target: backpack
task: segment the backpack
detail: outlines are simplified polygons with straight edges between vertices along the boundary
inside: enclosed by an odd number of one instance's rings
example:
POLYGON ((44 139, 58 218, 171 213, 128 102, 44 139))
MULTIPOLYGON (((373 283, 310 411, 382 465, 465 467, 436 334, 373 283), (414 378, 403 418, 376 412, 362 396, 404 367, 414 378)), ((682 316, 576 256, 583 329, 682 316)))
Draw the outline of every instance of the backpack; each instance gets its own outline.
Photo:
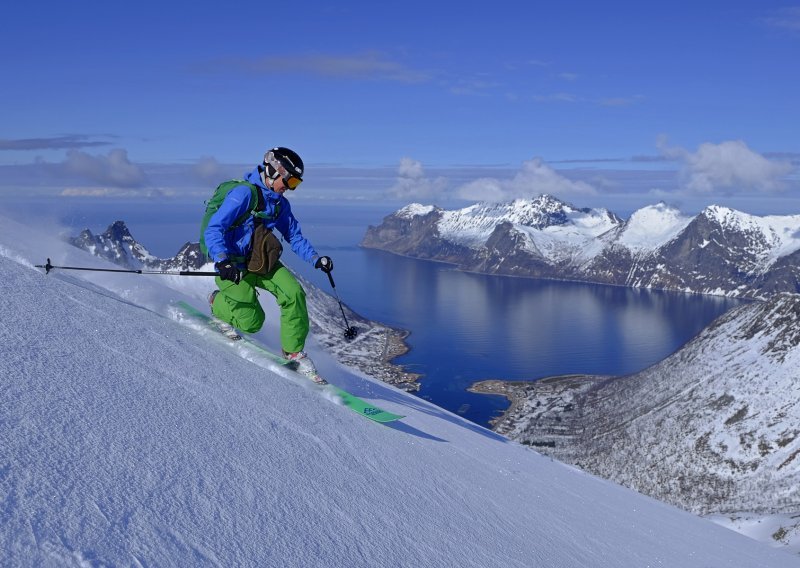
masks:
POLYGON ((236 219, 229 229, 237 227, 243 224, 252 216, 260 216, 257 214, 265 209, 264 199, 262 193, 257 186, 246 181, 238 179, 234 179, 222 183, 218 186, 210 199, 205 202, 206 207, 204 216, 201 223, 200 236, 200 249, 207 258, 208 254, 208 250, 205 243, 205 231, 213 214, 217 212, 225 198, 231 190, 239 186, 244 185, 249 186, 251 193, 250 205, 251 209, 236 219))

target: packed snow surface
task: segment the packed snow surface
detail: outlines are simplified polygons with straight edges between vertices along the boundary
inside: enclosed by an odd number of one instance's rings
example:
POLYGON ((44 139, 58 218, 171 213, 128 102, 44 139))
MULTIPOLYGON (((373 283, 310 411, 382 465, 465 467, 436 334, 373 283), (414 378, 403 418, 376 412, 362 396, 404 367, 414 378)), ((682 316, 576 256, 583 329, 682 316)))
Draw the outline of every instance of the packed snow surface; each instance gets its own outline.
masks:
MULTIPOLYGON (((107 267, 100 260, 5 217, 0 220, 0 269, 3 273, 0 318, 0 564, 15 566, 200 566, 351 567, 355 566, 740 567, 798 567, 798 559, 694 516, 553 461, 415 397, 342 368, 311 344, 308 349, 330 381, 407 418, 389 427, 374 423, 327 399, 311 384, 234 344, 169 318, 171 302, 182 299, 202 307, 211 279, 58 271, 45 275, 34 263, 107 267)), ((269 323, 257 339, 275 346, 278 316, 271 302, 265 302, 269 323)))

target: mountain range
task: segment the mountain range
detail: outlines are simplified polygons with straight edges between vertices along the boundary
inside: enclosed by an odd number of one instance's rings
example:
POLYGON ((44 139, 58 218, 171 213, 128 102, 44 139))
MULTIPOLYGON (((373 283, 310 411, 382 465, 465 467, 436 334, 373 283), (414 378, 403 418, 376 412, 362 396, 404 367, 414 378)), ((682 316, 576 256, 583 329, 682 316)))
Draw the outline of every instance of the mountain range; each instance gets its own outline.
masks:
POLYGON ((201 251, 198 243, 186 242, 174 257, 166 258, 159 258, 153 255, 141 244, 134 239, 124 221, 118 220, 108 226, 105 232, 98 235, 93 234, 91 230, 87 228, 81 231, 77 237, 69 237, 68 242, 73 245, 116 264, 131 269, 138 269, 145 268, 155 270, 199 270, 206 262, 205 257, 201 251))
POLYGON ((662 203, 642 208, 625 220, 605 209, 579 208, 548 195, 498 204, 480 203, 458 210, 447 210, 431 205, 411 204, 384 218, 380 225, 368 228, 360 245, 407 256, 451 263, 463 270, 494 274, 569 280, 735 297, 764 299, 777 292, 795 292, 800 290, 800 215, 759 217, 720 206, 710 206, 695 216, 686 216, 675 208, 662 203))

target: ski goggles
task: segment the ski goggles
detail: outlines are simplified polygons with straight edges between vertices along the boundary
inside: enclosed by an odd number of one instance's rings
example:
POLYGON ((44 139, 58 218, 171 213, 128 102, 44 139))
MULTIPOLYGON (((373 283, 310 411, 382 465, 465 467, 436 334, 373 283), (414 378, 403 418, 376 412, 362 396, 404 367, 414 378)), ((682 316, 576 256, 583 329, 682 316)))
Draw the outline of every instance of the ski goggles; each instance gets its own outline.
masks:
POLYGON ((269 164, 276 171, 276 176, 279 175, 283 180, 285 185, 291 190, 296 189, 302 181, 302 179, 290 173, 271 151, 265 155, 265 162, 269 164))
POLYGON ((291 175, 287 173, 287 176, 281 176, 285 184, 290 190, 294 190, 299 186, 302 181, 301 179, 291 175))

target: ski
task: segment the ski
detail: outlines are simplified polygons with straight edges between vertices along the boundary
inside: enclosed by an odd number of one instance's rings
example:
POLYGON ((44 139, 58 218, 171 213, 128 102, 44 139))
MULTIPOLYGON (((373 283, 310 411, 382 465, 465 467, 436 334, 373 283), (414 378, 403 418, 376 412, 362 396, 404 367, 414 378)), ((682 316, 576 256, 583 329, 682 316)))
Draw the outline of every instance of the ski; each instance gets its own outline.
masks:
POLYGON ((294 370, 296 366, 294 362, 276 354, 251 340, 239 335, 235 338, 223 331, 212 317, 184 301, 179 301, 172 304, 177 310, 180 315, 188 319, 193 320, 218 333, 227 339, 239 343, 247 345, 277 363, 290 369, 294 370))
MULTIPOLYGON (((405 417, 384 410, 332 384, 316 384, 312 379, 298 373, 304 379, 311 383, 314 387, 332 394, 341 401, 342 405, 371 420, 380 423, 389 423, 405 417)), ((205 326, 219 333, 231 341, 234 339, 222 332, 213 318, 191 305, 183 301, 179 301, 172 304, 181 317, 201 323, 205 326)), ((273 352, 256 342, 246 337, 242 337, 236 343, 241 344, 254 351, 269 358, 274 362, 296 372, 296 364, 289 360, 273 352)))

